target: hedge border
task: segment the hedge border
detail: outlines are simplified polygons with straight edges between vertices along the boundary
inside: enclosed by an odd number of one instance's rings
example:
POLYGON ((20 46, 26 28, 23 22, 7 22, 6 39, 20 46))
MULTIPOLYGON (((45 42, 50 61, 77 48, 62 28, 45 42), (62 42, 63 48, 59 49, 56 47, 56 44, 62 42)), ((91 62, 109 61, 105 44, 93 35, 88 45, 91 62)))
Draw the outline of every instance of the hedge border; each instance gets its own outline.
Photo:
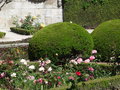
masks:
MULTIPOLYGON (((77 84, 77 89, 74 90, 113 90, 114 87, 114 90, 119 90, 120 86, 120 75, 115 75, 117 76, 114 76, 106 78, 101 78, 93 80, 88 81, 86 82, 82 82, 77 84)), ((64 86, 62 87, 49 89, 52 90, 68 90, 66 89, 70 88, 70 86, 64 86)))
POLYGON ((36 32, 38 31, 36 30, 26 30, 21 28, 11 27, 10 30, 15 33, 17 33, 23 35, 32 35, 36 32))
POLYGON ((5 32, 0 32, 0 38, 2 38, 7 34, 5 32))

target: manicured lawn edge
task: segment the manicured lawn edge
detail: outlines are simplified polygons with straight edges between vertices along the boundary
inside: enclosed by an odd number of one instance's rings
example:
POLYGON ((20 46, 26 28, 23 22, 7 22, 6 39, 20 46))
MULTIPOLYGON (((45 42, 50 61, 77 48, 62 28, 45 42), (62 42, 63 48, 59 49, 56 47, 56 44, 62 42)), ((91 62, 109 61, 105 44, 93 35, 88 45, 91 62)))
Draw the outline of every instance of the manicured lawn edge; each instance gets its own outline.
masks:
POLYGON ((13 27, 10 28, 12 32, 24 35, 32 35, 36 32, 38 31, 36 30, 27 30, 19 28, 13 27))

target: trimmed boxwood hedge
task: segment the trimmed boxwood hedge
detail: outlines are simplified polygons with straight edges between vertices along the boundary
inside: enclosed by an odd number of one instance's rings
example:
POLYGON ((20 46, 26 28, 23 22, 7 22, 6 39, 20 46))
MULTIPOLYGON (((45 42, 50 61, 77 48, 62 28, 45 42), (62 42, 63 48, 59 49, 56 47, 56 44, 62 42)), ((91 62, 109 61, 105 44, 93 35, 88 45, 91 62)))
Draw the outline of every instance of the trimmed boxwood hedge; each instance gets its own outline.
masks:
MULTIPOLYGON (((49 25, 46 27, 37 32, 30 41, 29 44, 29 58, 32 60, 38 60, 39 58, 43 58, 47 56, 49 58, 52 60, 54 59, 57 60, 56 58, 61 59, 61 60, 63 63, 62 59, 69 58, 72 56, 79 55, 79 54, 86 55, 90 54, 92 49, 93 49, 93 42, 92 38, 88 32, 83 28, 80 26, 76 24, 65 22, 63 23, 58 23, 49 25), (56 52, 59 55, 57 56, 56 57, 56 52)), ((55 63, 55 62, 56 61, 52 62, 55 63)))
POLYGON ((93 80, 92 80, 85 82, 78 83, 76 87, 75 88, 75 89, 70 88, 70 86, 64 86, 57 88, 53 88, 49 90, 119 90, 120 88, 120 75, 115 75, 117 76, 114 76, 106 78, 101 78, 93 80), (69 88, 71 89, 68 89, 69 88))
POLYGON ((27 30, 20 28, 12 27, 10 28, 12 32, 13 32, 24 35, 31 35, 35 33, 36 32, 38 31, 36 30, 27 30))
POLYGON ((92 36, 94 41, 95 47, 94 47, 97 51, 98 49, 98 54, 102 55, 101 56, 101 61, 109 61, 111 57, 116 57, 116 59, 119 55, 120 57, 120 19, 116 19, 118 20, 112 20, 105 22, 101 24, 92 32, 92 36))
POLYGON ((120 17, 120 0, 62 0, 64 1, 68 1, 63 4, 64 10, 63 8, 64 12, 64 21, 73 21, 73 22, 83 26, 83 27, 90 28, 94 28, 102 22, 107 21, 113 19, 119 19, 120 17), (91 1, 103 1, 103 4, 97 3, 93 4, 95 3, 90 4, 86 2, 90 2, 91 1), (83 8, 86 7, 88 6, 89 7, 84 10, 83 8))
POLYGON ((0 38, 3 38, 6 34, 7 33, 1 32, 0 33, 0 38))

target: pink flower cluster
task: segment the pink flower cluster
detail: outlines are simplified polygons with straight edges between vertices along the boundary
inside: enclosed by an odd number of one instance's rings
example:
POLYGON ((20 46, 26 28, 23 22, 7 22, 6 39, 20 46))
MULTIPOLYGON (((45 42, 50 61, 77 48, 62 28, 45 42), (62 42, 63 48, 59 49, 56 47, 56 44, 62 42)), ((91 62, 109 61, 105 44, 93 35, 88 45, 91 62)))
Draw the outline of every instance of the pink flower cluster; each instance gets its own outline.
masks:
POLYGON ((5 72, 4 72, 0 74, 0 79, 5 77, 6 76, 5 72))
POLYGON ((37 83, 43 84, 41 83, 43 83, 43 79, 41 78, 37 79, 39 80, 34 80, 35 85, 37 83))
MULTIPOLYGON (((95 58, 95 56, 93 55, 91 56, 87 59, 83 61, 83 59, 82 58, 74 59, 70 60, 70 63, 72 63, 76 65, 78 64, 85 63, 89 63, 89 62, 94 60, 95 58)), ((97 50, 92 50, 92 54, 96 54, 97 52, 97 50)))
POLYGON ((32 80, 36 79, 35 78, 34 76, 28 76, 27 79, 32 80))
POLYGON ((2 60, 1 62, 0 60, 0 65, 5 64, 9 64, 10 65, 14 64, 14 61, 10 60, 2 60))
POLYGON ((46 65, 51 63, 51 60, 48 60, 44 61, 40 61, 39 60, 40 64, 39 66, 43 66, 42 67, 46 65))
POLYGON ((88 67, 88 70, 92 72, 94 71, 94 68, 90 67, 88 67))
POLYGON ((76 79, 72 76, 68 77, 69 80, 74 80, 76 79))

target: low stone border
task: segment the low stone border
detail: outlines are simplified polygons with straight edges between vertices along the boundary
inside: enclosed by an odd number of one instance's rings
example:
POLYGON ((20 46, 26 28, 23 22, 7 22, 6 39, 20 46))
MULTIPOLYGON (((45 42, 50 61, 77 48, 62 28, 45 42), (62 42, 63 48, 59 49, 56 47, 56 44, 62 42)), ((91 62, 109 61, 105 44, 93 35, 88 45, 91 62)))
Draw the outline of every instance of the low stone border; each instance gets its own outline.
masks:
POLYGON ((0 48, 8 48, 13 47, 24 46, 28 46, 30 44, 28 43, 14 43, 12 44, 0 44, 0 48))

